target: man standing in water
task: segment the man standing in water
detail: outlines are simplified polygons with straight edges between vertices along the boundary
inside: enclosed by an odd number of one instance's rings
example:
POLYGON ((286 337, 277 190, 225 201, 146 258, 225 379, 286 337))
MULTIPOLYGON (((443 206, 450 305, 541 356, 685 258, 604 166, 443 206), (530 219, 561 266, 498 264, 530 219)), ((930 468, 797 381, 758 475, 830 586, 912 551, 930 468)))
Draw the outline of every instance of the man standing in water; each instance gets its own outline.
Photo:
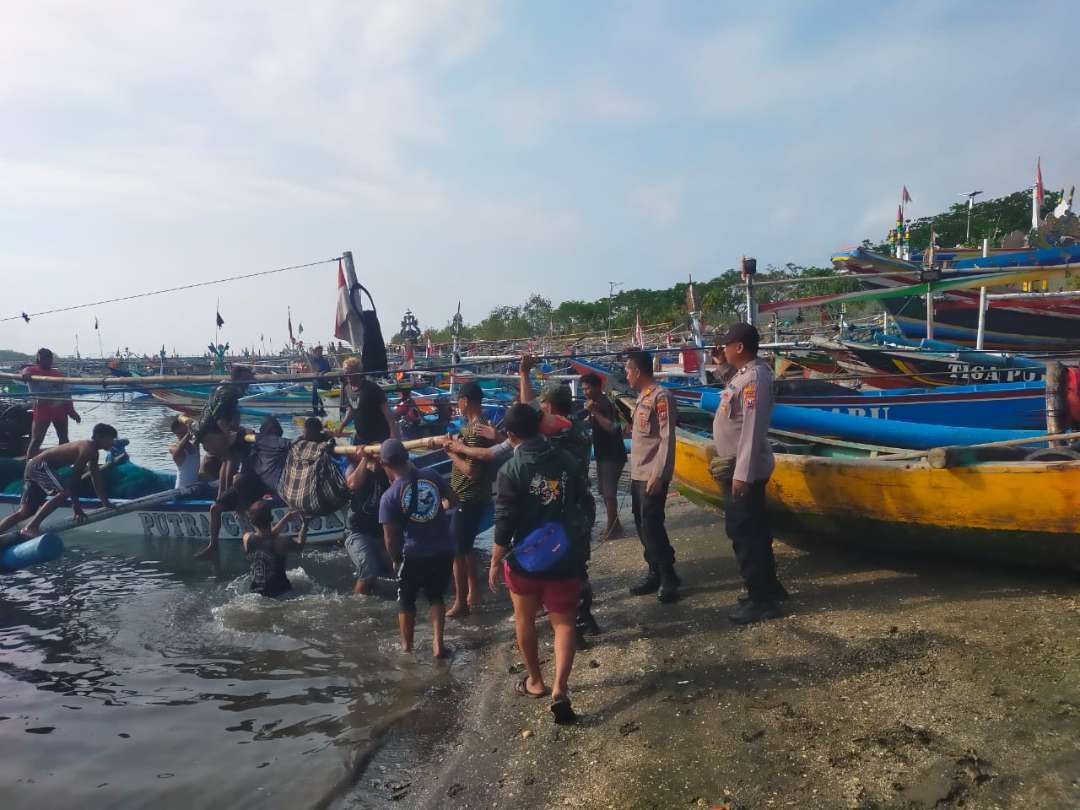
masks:
POLYGON ((675 446, 674 433, 678 418, 674 398, 670 391, 656 384, 653 375, 653 358, 648 351, 635 349, 628 352, 625 367, 629 387, 639 392, 633 416, 630 462, 632 506, 636 527, 643 546, 648 572, 629 589, 632 596, 656 593, 659 601, 665 603, 677 601, 680 581, 674 569, 675 555, 665 527, 665 506, 670 482, 673 475, 675 446))
MULTIPOLYGON (((451 485, 461 502, 451 519, 451 529, 456 545, 454 565, 455 599, 447 615, 452 618, 465 617, 480 601, 480 591, 477 584, 476 557, 474 546, 480 523, 491 504, 491 483, 489 475, 490 463, 470 460, 463 456, 451 454, 453 465, 451 485)), ((489 423, 482 416, 483 391, 477 382, 464 383, 457 394, 459 411, 467 423, 461 430, 460 440, 466 447, 489 447, 493 443, 479 435, 478 430, 489 423)))
POLYGON ((57 509, 70 499, 74 517, 81 522, 87 518, 79 500, 79 490, 83 474, 88 467, 95 492, 103 508, 112 509, 98 462, 98 452, 111 450, 117 437, 116 429, 107 424, 96 424, 93 429, 91 439, 59 445, 42 452, 25 464, 23 490, 19 508, 0 522, 0 535, 21 521, 31 517, 30 522, 19 532, 22 537, 29 539, 39 534, 42 522, 57 509), (74 466, 65 489, 60 483, 54 471, 68 465, 74 466))
POLYGON ((457 502, 457 497, 443 477, 431 470, 419 470, 410 462, 408 452, 399 439, 391 438, 383 442, 380 449, 380 461, 392 483, 380 500, 379 520, 383 527, 386 548, 398 574, 398 599, 399 621, 403 650, 411 653, 413 648, 417 596, 423 592, 430 606, 430 616, 433 628, 432 654, 436 658, 448 657, 443 638, 445 618, 444 595, 452 574, 454 548, 447 513, 457 502))
POLYGON ((772 537, 766 514, 765 488, 774 468, 774 459, 768 438, 768 432, 773 406, 773 375, 767 364, 758 358, 759 334, 755 327, 746 323, 738 323, 731 326, 722 338, 725 360, 737 371, 723 391, 713 422, 714 443, 717 455, 712 464, 712 472, 725 492, 725 528, 733 547, 747 592, 729 618, 736 624, 748 624, 777 617, 781 612, 778 602, 787 598, 787 592, 777 578, 772 537))
POLYGON ((69 440, 68 429, 68 419, 69 415, 77 423, 81 423, 81 418, 74 408, 73 404, 64 384, 30 380, 34 376, 42 376, 62 378, 63 374, 53 366, 54 354, 47 348, 40 348, 36 354, 35 363, 22 368, 22 376, 32 394, 36 395, 34 401, 31 434, 31 439, 26 456, 29 460, 39 452, 50 425, 55 429, 58 444, 66 444, 69 440))

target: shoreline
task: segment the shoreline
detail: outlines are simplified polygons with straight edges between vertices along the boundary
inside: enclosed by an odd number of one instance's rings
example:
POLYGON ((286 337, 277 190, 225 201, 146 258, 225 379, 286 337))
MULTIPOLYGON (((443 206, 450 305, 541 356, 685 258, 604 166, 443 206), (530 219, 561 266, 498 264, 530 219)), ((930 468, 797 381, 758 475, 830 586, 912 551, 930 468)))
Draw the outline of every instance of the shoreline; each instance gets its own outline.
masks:
MULTIPOLYGON (((370 759, 344 807, 541 807, 632 808, 707 807, 933 808, 1080 807, 1080 583, 1073 577, 937 559, 908 559, 863 555, 821 544, 807 549, 775 544, 780 576, 792 593, 786 617, 742 630, 725 619, 742 588, 720 513, 704 511, 674 494, 669 500, 668 525, 685 585, 678 605, 629 596, 625 588, 641 571, 640 545, 634 536, 594 545, 591 568, 602 635, 578 655, 570 685, 580 724, 556 728, 544 702, 516 697, 510 672, 518 664, 508 601, 488 599, 477 619, 457 697, 431 695, 370 759), (364 785, 407 773, 409 791, 384 803, 364 785), (441 730, 417 719, 426 709, 449 702, 457 716, 441 719, 441 730)), ((541 658, 550 650, 550 630, 541 629, 541 658)))

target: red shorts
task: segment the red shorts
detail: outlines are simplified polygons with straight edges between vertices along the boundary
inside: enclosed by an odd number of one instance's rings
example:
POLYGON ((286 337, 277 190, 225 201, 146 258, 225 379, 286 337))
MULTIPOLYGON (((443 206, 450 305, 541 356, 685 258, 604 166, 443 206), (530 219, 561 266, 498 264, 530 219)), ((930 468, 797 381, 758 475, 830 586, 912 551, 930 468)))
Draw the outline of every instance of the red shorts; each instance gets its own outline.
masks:
POLYGON ((576 613, 582 585, 581 578, 559 579, 541 579, 520 574, 513 571, 508 562, 504 562, 503 573, 504 581, 511 592, 520 596, 537 596, 549 613, 576 613))

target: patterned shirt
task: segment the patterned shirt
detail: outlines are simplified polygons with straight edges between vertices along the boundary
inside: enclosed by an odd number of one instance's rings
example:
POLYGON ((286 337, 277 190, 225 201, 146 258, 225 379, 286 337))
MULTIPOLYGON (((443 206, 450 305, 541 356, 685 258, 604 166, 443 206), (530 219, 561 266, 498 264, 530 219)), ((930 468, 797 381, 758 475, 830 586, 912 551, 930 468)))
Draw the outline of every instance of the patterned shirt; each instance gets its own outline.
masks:
MULTIPOLYGON (((467 475, 455 465, 451 473, 451 486, 462 503, 486 503, 492 499, 490 474, 490 464, 486 462, 469 461, 470 471, 467 475)), ((462 427, 461 438, 465 446, 485 448, 492 446, 492 442, 477 434, 477 428, 491 424, 486 420, 481 418, 462 427)))

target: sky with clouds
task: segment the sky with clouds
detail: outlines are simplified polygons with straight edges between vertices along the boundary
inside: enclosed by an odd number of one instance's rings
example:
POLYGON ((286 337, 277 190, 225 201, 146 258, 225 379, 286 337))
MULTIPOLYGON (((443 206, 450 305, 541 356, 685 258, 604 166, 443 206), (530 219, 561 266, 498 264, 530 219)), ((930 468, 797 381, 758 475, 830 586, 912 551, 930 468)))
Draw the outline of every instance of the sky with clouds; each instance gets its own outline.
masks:
MULTIPOLYGON (((1080 8, 1069 2, 593 2, 466 0, 274 3, 191 0, 136 4, 119 0, 44 0, 7 6, 0 44, 0 317, 328 258, 350 249, 389 334, 410 306, 424 325, 445 325, 460 298, 467 321, 538 291, 556 301, 605 296, 609 279, 634 287, 667 286, 688 276, 710 278, 749 253, 764 263, 826 264, 832 250, 886 233, 904 183, 912 191, 914 216, 940 210, 974 187, 996 195, 1029 186, 1037 154, 1049 189, 1080 180, 1075 36, 1080 8)), ((287 306, 309 339, 327 338, 334 324, 336 265, 59 315, 0 322, 0 348, 72 350, 77 333, 84 353, 97 354, 96 316, 105 349, 200 351, 212 337, 217 298, 226 324, 222 336, 236 346, 285 339, 287 306)))

